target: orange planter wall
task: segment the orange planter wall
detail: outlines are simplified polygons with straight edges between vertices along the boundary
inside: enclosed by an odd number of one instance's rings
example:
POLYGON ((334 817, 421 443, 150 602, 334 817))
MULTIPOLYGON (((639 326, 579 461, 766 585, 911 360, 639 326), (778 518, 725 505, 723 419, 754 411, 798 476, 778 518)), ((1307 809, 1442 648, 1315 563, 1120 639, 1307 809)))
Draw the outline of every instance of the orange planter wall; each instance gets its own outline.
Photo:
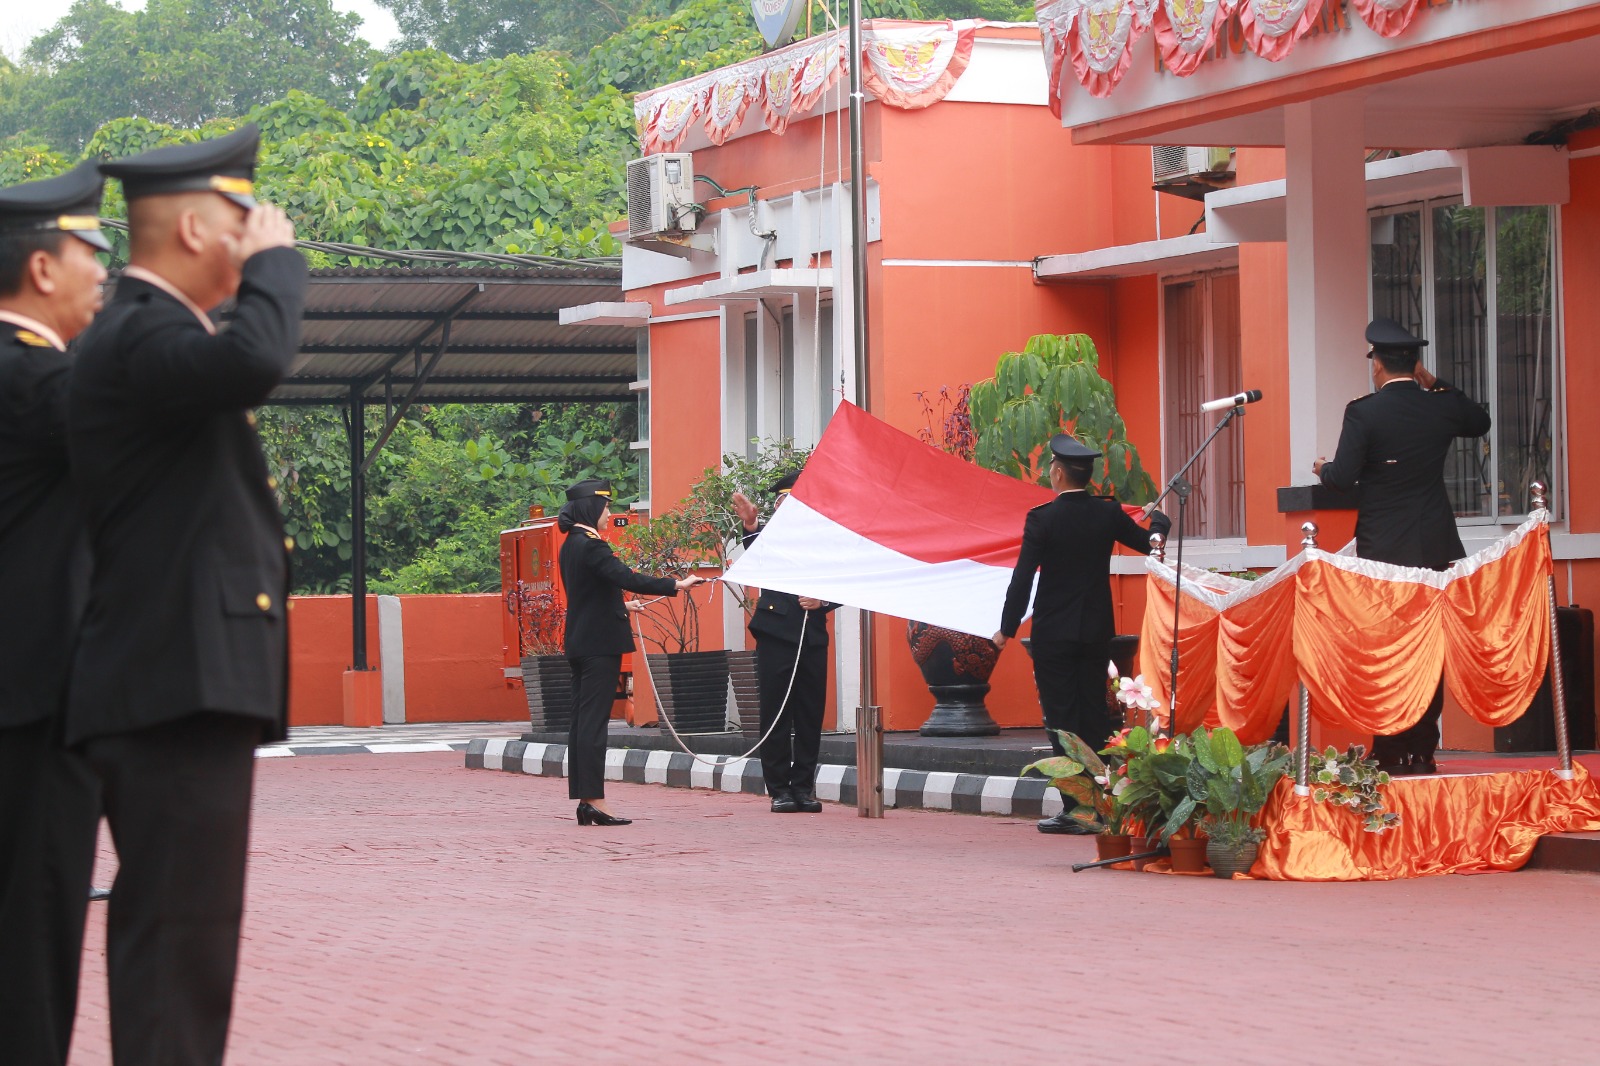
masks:
MULTIPOLYGON (((507 682, 502 673, 499 594, 401 596, 405 660, 406 722, 509 721, 526 718, 527 707, 519 682, 507 682)), ((351 600, 342 596, 301 596, 291 598, 289 719, 292 726, 335 725, 343 722, 343 673, 351 664, 351 600)), ((367 610, 368 664, 380 668, 377 597, 369 597, 367 610)))

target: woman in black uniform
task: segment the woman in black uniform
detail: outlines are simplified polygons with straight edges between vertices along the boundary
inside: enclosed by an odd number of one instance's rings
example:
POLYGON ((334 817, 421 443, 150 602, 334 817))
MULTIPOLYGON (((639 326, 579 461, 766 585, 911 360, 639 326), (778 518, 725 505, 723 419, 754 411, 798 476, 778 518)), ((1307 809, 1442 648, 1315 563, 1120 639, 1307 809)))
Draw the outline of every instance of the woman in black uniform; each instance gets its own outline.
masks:
POLYGON ((590 479, 571 485, 556 524, 566 536, 558 557, 567 603, 564 649, 573 674, 573 716, 569 734, 569 797, 579 801, 576 813, 579 825, 625 826, 632 820, 613 816, 603 799, 606 740, 610 711, 619 678, 622 655, 633 650, 634 640, 622 594, 624 589, 642 594, 671 596, 702 582, 697 576, 675 580, 636 573, 620 561, 599 534, 598 527, 609 513, 610 483, 601 479, 590 479))

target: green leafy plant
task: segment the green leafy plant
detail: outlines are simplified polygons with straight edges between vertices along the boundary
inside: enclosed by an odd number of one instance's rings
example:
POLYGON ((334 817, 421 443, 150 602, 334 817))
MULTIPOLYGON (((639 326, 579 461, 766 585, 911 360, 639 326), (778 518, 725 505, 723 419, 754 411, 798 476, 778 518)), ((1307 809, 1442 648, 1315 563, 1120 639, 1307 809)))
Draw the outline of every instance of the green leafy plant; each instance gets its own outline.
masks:
POLYGON ((1117 410, 1114 388, 1098 372, 1098 351, 1088 334, 1038 335, 1030 338, 1022 351, 1001 355, 992 378, 973 384, 968 399, 976 442, 973 455, 979 466, 1048 486, 1048 442, 1055 434, 1064 432, 1103 453, 1096 461, 1091 489, 1133 504, 1153 498, 1156 486, 1144 469, 1136 447, 1126 439, 1126 425, 1117 410))
POLYGON ((1126 785, 1122 774, 1123 758, 1116 754, 1104 759, 1073 733, 1056 729, 1056 734, 1066 754, 1040 760, 1024 767, 1019 776, 1036 774, 1049 778, 1049 784, 1060 792, 1064 800, 1075 804, 1067 814, 1079 824, 1103 834, 1123 834, 1126 811, 1115 792, 1126 785))
POLYGON ((1265 834, 1254 822, 1277 782, 1286 773, 1291 757, 1291 751, 1285 746, 1269 742, 1245 748, 1230 728, 1222 727, 1214 730, 1199 729, 1190 735, 1193 757, 1187 771, 1188 798, 1202 814, 1202 822, 1209 837, 1229 845, 1262 840, 1265 834))
POLYGON ((1164 842, 1187 829, 1199 819, 1198 807, 1189 795, 1187 774, 1194 755, 1190 737, 1182 734, 1174 737, 1153 736, 1148 729, 1139 726, 1126 729, 1113 736, 1104 753, 1125 759, 1125 776, 1129 783, 1116 794, 1127 823, 1140 825, 1147 835, 1157 835, 1164 842))
POLYGON ((1381 833, 1399 824, 1400 814, 1388 811, 1380 788, 1390 782, 1390 774, 1378 769, 1377 760, 1367 758, 1364 746, 1355 743, 1342 753, 1330 745, 1321 755, 1312 756, 1311 773, 1312 798, 1316 802, 1343 806, 1363 817, 1363 830, 1374 833, 1381 833))

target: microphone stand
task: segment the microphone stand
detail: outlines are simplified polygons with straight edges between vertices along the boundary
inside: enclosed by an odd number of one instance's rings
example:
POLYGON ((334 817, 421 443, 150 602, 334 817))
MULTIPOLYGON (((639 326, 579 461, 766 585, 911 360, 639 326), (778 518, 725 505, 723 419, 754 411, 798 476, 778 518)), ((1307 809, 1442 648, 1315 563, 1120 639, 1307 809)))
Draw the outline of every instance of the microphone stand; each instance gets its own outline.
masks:
POLYGON ((1184 536, 1186 506, 1193 486, 1185 477, 1188 471, 1205 452, 1215 438, 1237 418, 1245 414, 1243 404, 1237 404, 1229 409, 1201 445, 1169 481, 1167 486, 1151 505, 1154 509, 1170 492, 1179 498, 1177 521, 1174 526, 1177 542, 1174 575, 1174 604, 1168 697, 1169 695, 1170 729, 1175 732, 1179 667, 1180 663, 1179 634, 1184 536))

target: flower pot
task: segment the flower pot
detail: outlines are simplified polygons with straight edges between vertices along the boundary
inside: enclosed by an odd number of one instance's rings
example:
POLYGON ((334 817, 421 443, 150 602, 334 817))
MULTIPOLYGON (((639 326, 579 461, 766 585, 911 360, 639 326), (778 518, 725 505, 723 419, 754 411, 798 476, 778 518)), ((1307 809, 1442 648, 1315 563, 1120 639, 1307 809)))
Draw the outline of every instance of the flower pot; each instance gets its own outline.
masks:
POLYGON ((1096 842, 1097 858, 1102 860, 1120 857, 1130 854, 1130 837, 1124 834, 1102 834, 1095 837, 1096 842))
POLYGON ((1170 852, 1171 869, 1175 872, 1199 873, 1206 869, 1206 857, 1209 841, 1205 839, 1175 837, 1169 840, 1168 845, 1170 852))
POLYGON ((531 732, 535 734, 566 734, 570 728, 572 716, 572 676, 569 662, 564 655, 540 655, 522 658, 521 665, 525 694, 529 709, 531 732))
MULTIPOLYGON (((1137 855, 1158 850, 1160 846, 1159 837, 1136 837, 1130 837, 1130 854, 1137 855)), ((1133 859, 1134 870, 1143 870, 1150 862, 1157 861, 1153 858, 1133 859)))
POLYGON ((984 699, 990 689, 988 682, 1000 652, 990 640, 912 620, 907 626, 907 637, 913 658, 936 701, 930 716, 919 731, 922 736, 964 737, 999 735, 1000 729, 987 710, 984 699))
POLYGON ((680 735, 727 732, 730 670, 727 650, 708 651, 675 653, 648 656, 650 675, 660 701, 662 712, 668 716, 673 727, 680 735))
POLYGON ((1222 878, 1231 878, 1234 873, 1247 873, 1253 865, 1258 853, 1259 843, 1248 840, 1230 844, 1216 840, 1209 840, 1206 845, 1206 857, 1215 875, 1222 878))

